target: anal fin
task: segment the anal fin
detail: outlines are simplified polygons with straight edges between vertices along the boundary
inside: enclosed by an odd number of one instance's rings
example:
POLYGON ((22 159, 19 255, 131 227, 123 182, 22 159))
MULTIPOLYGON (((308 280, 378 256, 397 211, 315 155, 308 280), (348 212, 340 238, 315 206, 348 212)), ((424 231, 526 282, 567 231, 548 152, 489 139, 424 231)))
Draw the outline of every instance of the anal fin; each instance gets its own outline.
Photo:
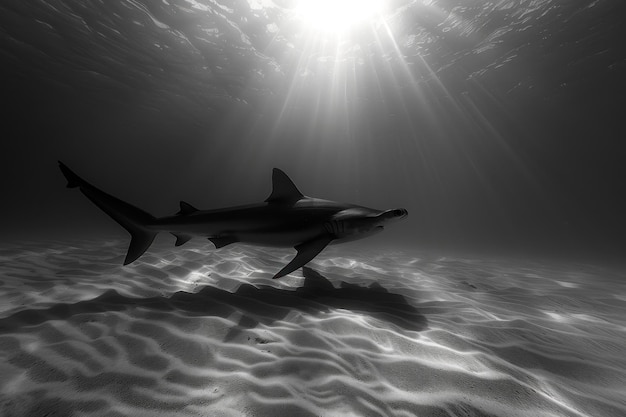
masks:
POLYGON ((191 236, 181 234, 173 233, 172 233, 176 238, 175 246, 177 247, 182 245, 187 242, 191 239, 191 236))
POLYGON ((208 238, 215 246, 218 249, 231 244, 234 243, 239 242, 237 238, 233 236, 225 236, 221 237, 212 237, 208 238))
POLYGON ((295 248, 298 252, 294 259, 276 274, 274 275, 273 279, 276 279, 286 275, 305 265, 319 254, 333 239, 331 236, 322 236, 318 238, 295 246, 295 248))

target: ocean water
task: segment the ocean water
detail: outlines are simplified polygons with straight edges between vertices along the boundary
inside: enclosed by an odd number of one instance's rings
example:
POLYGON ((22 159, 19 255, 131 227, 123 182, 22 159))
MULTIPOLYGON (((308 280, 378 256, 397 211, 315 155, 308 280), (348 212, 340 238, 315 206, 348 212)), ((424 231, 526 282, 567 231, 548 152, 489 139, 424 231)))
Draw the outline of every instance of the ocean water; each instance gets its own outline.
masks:
POLYGON ((614 417, 626 415, 626 276, 625 160, 623 110, 626 106, 625 2, 618 0, 361 0, 3 0, 0 5, 0 68, 4 136, 0 164, 0 416, 338 416, 539 416, 614 417), (175 248, 173 236, 163 232, 138 260, 123 266, 130 237, 76 189, 67 189, 57 159, 98 188, 157 217, 174 215, 183 201, 204 210, 263 202, 272 192, 272 168, 282 168, 305 195, 385 210, 405 208, 409 216, 362 241, 328 246, 307 265, 279 279, 271 279, 296 253, 294 248, 271 248, 235 243, 219 249, 199 237, 175 248))

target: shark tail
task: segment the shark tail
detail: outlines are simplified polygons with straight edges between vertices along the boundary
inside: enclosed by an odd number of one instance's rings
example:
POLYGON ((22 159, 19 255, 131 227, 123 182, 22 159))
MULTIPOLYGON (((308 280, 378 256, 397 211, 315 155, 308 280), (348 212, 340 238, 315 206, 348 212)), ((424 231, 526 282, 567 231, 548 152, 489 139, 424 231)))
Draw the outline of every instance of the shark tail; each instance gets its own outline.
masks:
POLYGON ((79 187, 82 193, 88 198, 97 206, 128 231, 131 235, 131 240, 124 263, 124 265, 131 263, 141 256, 149 247, 158 233, 158 231, 151 230, 149 226, 154 222, 155 217, 144 211, 132 205, 102 191, 81 178, 59 160, 59 166, 67 181, 67 188, 74 188, 79 187))

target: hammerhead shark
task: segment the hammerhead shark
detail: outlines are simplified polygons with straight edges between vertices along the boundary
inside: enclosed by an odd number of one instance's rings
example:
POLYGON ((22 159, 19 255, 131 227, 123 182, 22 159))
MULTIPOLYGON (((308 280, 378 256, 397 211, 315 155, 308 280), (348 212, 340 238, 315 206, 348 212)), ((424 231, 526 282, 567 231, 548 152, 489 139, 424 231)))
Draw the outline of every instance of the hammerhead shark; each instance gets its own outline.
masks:
POLYGON ((309 197, 302 194, 288 176, 278 168, 273 168, 272 179, 273 188, 270 195, 263 203, 210 210, 200 210, 181 200, 179 212, 174 215, 158 218, 97 188, 80 177, 59 160, 59 166, 67 181, 67 188, 79 188, 83 194, 130 233, 131 241, 123 265, 128 265, 140 257, 149 248, 158 232, 169 232, 176 237, 175 247, 182 245, 194 237, 206 237, 218 248, 238 242, 264 246, 294 247, 298 253, 289 263, 273 276, 274 280, 282 277, 305 265, 319 254, 327 245, 361 239, 383 230, 385 224, 404 218, 408 215, 407 209, 400 208, 382 211, 355 205, 309 197))

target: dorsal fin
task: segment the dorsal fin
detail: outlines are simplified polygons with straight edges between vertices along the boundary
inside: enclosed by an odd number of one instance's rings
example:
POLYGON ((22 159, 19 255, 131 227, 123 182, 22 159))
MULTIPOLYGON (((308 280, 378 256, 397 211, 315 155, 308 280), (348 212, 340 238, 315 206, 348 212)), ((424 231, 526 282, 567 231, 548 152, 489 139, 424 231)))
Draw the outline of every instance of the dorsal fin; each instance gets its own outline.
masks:
POLYGON ((272 185, 273 187, 271 195, 264 201, 270 203, 293 204, 305 196, 298 190, 298 189, 289 177, 281 170, 274 167, 272 175, 272 185))
POLYGON ((175 214, 180 215, 188 215, 198 211, 198 209, 197 209, 190 204, 186 202, 182 201, 180 201, 180 211, 175 214))

